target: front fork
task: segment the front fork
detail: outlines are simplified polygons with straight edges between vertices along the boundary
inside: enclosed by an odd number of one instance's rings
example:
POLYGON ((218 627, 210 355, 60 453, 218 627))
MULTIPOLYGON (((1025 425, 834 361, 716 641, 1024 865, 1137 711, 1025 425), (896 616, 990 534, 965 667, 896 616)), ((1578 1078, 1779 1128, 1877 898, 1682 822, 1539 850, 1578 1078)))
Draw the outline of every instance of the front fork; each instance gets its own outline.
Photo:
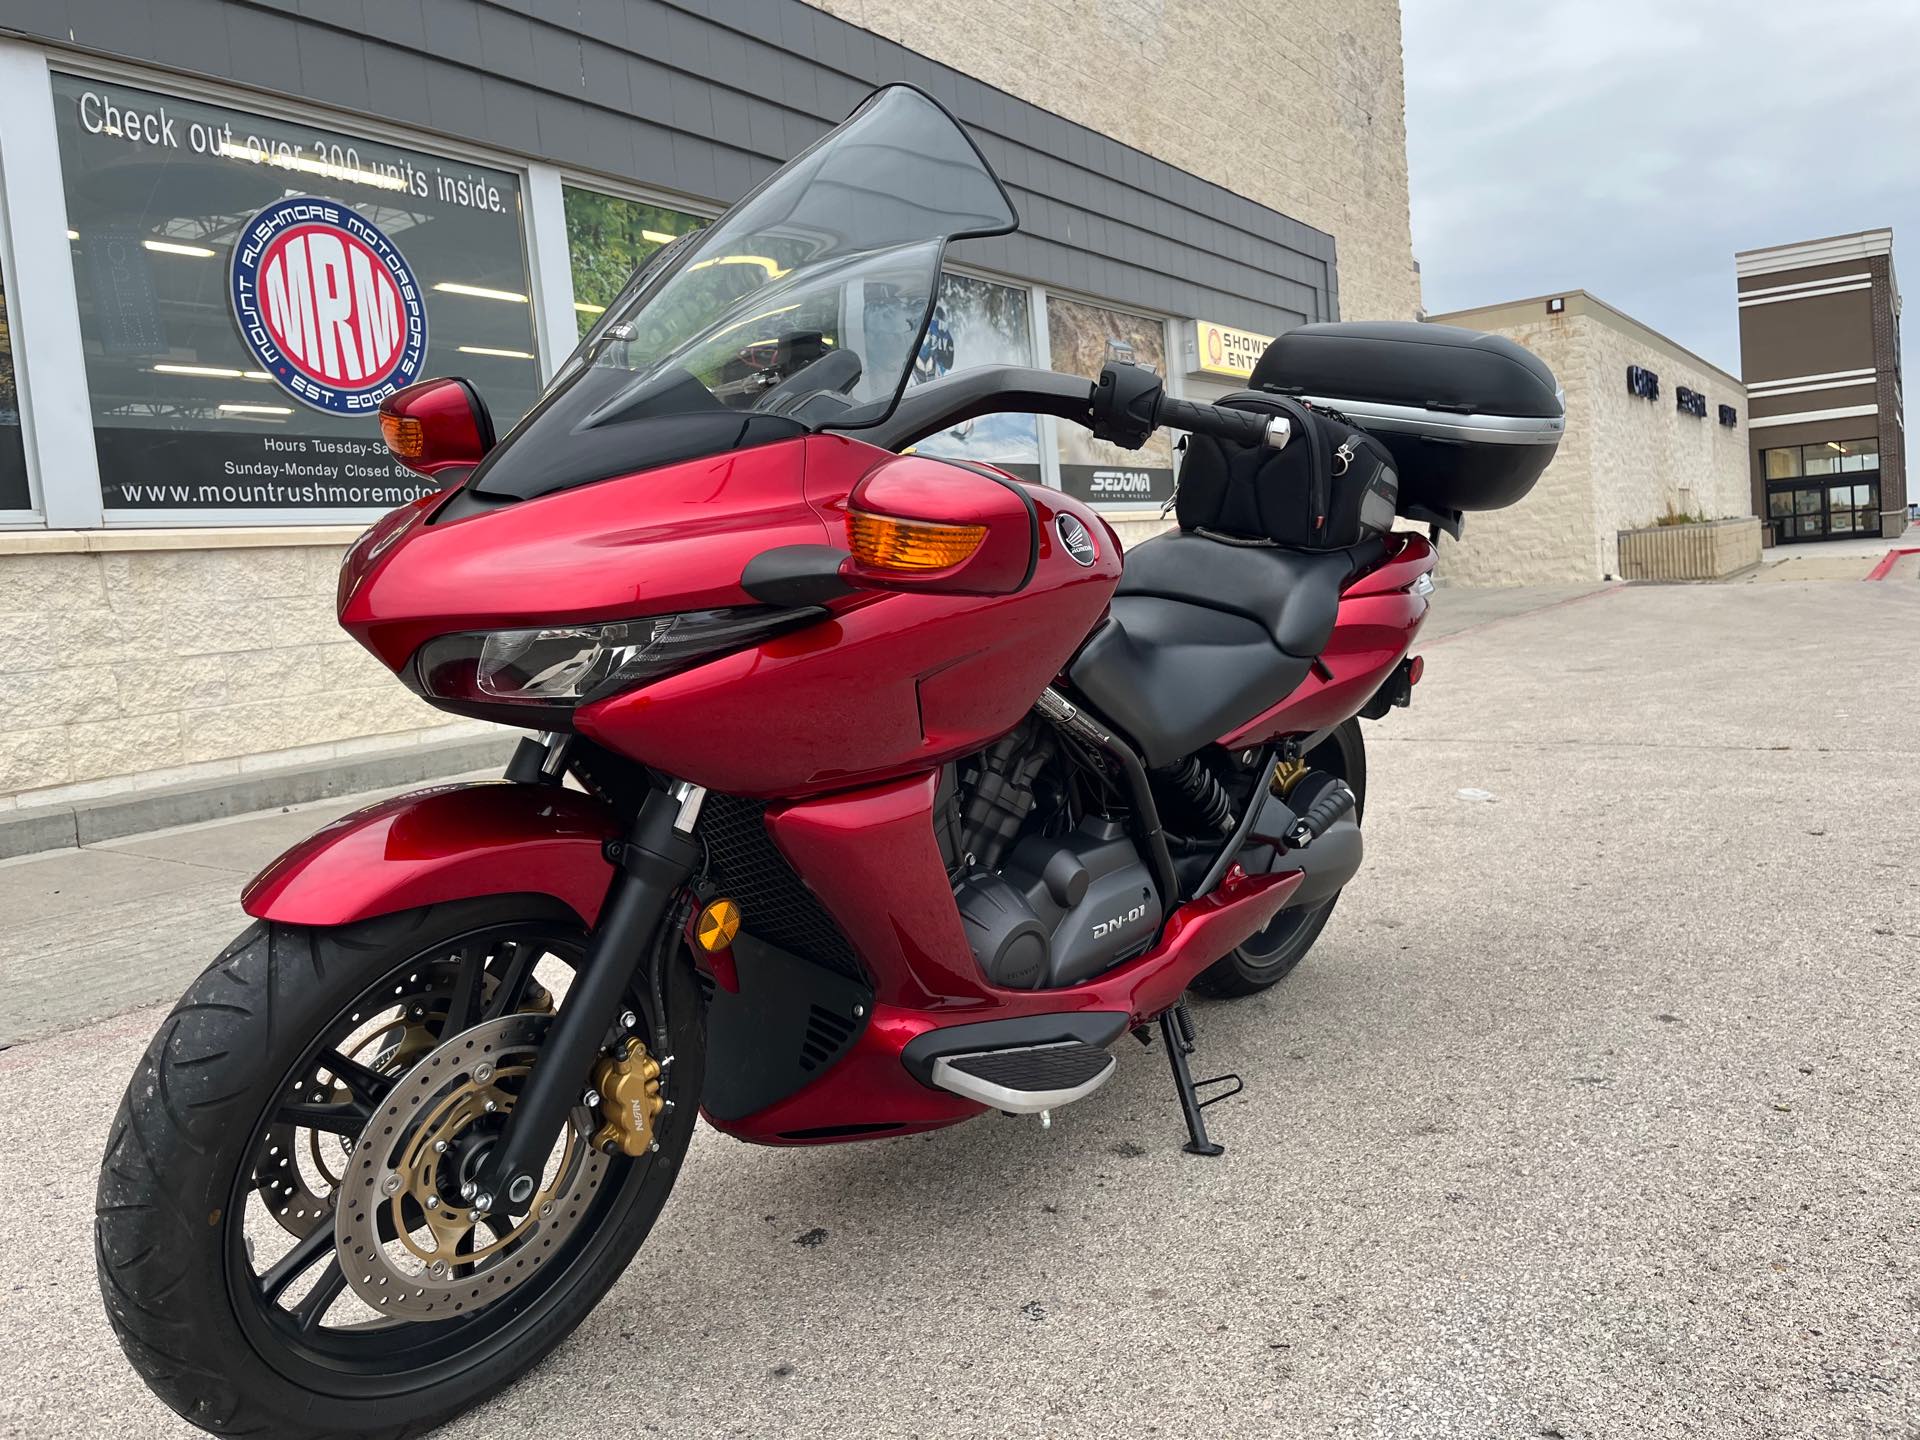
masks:
MULTIPOLYGON (((536 1191, 545 1163, 568 1115, 586 1089, 607 1037, 621 1021, 623 996, 642 955, 660 953, 649 948, 674 899, 693 872, 703 853, 693 834, 706 793, 702 787, 679 782, 670 793, 651 789, 635 816, 626 839, 607 844, 615 872, 582 961, 498 1141, 481 1168, 473 1204, 483 1210, 524 1205, 536 1191)), ((523 740, 506 777, 521 779, 516 770, 531 768, 535 782, 559 783, 569 736, 549 736, 544 744, 523 740)), ((651 976, 656 1048, 663 1048, 662 981, 651 976)), ((659 1061, 664 1069, 673 1057, 661 1052, 659 1061)))

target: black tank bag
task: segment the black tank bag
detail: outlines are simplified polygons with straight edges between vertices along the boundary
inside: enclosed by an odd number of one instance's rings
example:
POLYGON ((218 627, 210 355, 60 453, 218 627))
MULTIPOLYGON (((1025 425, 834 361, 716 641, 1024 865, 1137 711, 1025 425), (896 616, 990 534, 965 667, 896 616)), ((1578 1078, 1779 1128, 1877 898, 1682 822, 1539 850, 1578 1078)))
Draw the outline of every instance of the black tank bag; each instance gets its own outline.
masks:
POLYGON ((1316 550, 1344 549, 1391 528, 1397 508, 1398 479, 1391 456, 1381 443, 1338 414, 1270 393, 1246 391, 1215 402, 1225 407, 1288 417, 1293 436, 1283 448, 1249 447, 1199 434, 1189 435, 1179 471, 1174 507, 1180 529, 1228 543, 1316 550))

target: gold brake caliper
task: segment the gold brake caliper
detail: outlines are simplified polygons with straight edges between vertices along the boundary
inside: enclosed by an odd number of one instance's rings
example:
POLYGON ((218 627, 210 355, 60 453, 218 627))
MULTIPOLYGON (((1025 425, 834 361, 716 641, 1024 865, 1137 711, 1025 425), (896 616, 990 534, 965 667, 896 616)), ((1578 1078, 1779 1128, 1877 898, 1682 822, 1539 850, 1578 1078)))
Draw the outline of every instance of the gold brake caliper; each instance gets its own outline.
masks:
POLYGON ((660 1092, 661 1066, 638 1037, 629 1037, 616 1057, 603 1058, 595 1065, 594 1084, 600 1097, 599 1112, 603 1122, 596 1130, 592 1142, 596 1149, 638 1157, 655 1149, 655 1122, 666 1106, 660 1092))

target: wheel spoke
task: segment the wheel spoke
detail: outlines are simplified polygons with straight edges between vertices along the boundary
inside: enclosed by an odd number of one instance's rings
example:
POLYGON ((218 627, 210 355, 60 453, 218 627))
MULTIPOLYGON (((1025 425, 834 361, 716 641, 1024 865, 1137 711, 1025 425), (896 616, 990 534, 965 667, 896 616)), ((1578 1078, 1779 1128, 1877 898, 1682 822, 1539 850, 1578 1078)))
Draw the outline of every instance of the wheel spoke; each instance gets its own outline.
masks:
POLYGON ((458 954, 459 966, 449 998, 447 1015, 440 1032, 440 1039, 444 1041, 472 1027, 480 1019, 480 1006, 485 968, 486 952, 483 946, 469 945, 462 948, 458 954))
POLYGON ((289 1310, 302 1333, 308 1333, 319 1326, 326 1312, 346 1288, 346 1279, 336 1252, 305 1296, 289 1310))
POLYGON ((485 1008, 484 1020, 495 1019, 519 1008, 541 951, 539 946, 529 942, 517 941, 505 945, 505 962, 498 972, 496 987, 485 1008))
POLYGON ((324 1256, 335 1254, 335 1239, 332 1224, 319 1226, 300 1240, 264 1274, 259 1277, 259 1284, 266 1303, 273 1306, 290 1285, 324 1256))
POLYGON ((355 1102, 370 1112, 392 1088, 396 1077, 383 1074, 335 1049, 322 1052, 320 1063, 334 1079, 347 1087, 355 1102))
POLYGON ((277 1120, 298 1127, 321 1131, 352 1139, 358 1136, 371 1116, 371 1109, 354 1102, 325 1103, 289 1102, 281 1105, 274 1115, 277 1120))

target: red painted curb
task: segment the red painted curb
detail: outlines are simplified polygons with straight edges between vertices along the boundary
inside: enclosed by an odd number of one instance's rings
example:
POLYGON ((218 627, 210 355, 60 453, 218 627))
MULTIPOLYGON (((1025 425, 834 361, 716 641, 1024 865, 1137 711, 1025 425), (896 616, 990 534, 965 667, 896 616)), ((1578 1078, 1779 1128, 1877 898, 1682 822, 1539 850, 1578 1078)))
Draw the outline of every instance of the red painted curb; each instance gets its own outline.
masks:
POLYGON ((1864 578, 1868 581, 1878 581, 1883 580, 1902 556, 1920 553, 1920 547, 1891 548, 1864 578))

